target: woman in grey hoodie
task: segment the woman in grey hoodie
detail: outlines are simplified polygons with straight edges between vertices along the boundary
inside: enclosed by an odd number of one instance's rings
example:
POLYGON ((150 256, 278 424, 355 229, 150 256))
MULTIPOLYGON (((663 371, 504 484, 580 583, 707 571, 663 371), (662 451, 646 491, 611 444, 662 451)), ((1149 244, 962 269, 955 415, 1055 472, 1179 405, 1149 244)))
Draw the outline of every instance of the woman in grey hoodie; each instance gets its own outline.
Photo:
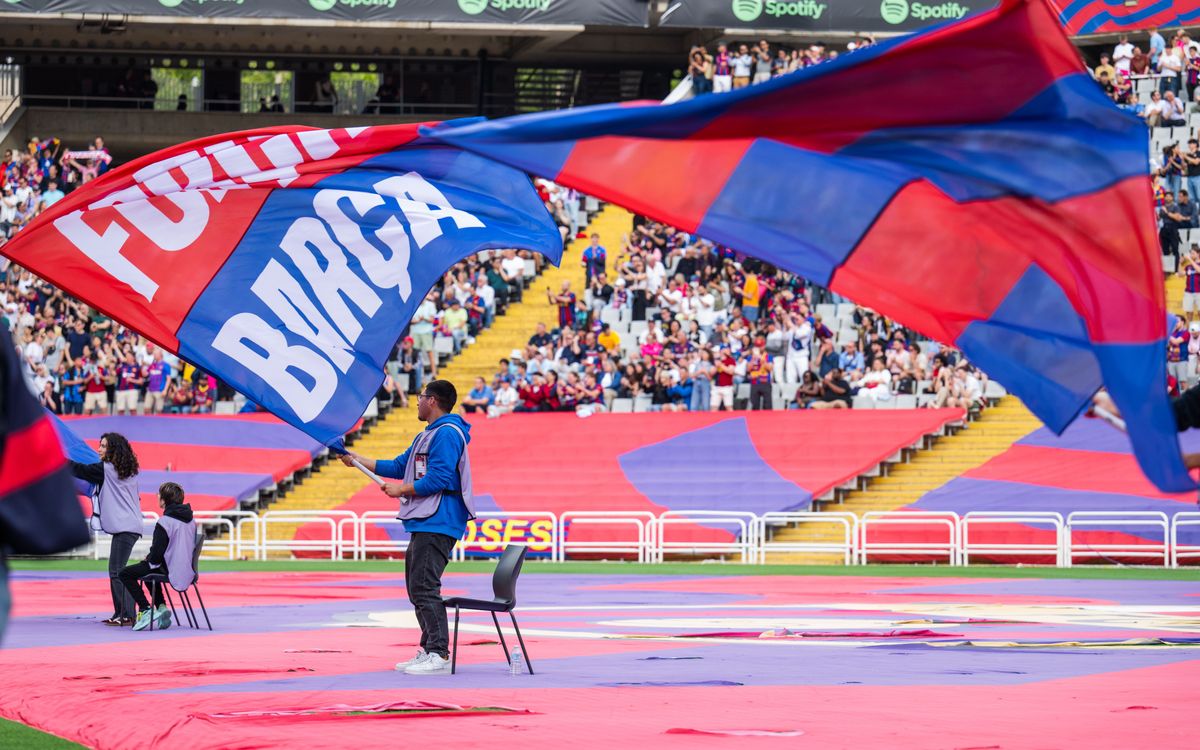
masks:
POLYGON ((127 439, 118 433, 106 433, 101 437, 99 449, 100 462, 89 464, 70 462, 72 474, 94 485, 92 528, 112 535, 108 566, 110 588, 114 609, 113 615, 102 622, 114 626, 132 626, 135 616, 134 601, 118 577, 122 569, 126 567, 132 550, 142 534, 143 524, 138 483, 138 460, 127 439))

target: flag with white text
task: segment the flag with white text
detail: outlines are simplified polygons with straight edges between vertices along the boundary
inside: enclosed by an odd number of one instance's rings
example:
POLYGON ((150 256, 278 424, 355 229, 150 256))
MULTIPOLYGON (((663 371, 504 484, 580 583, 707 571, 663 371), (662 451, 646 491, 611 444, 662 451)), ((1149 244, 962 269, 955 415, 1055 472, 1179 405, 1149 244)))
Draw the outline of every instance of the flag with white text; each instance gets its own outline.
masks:
POLYGON ((219 378, 264 407, 324 443, 338 437, 355 422, 379 387, 386 357, 428 289, 454 263, 485 249, 518 248, 541 252, 556 264, 562 253, 561 236, 525 173, 419 137, 416 124, 325 130, 286 126, 209 137, 150 154, 76 190, 0 249, 4 255, 219 378))

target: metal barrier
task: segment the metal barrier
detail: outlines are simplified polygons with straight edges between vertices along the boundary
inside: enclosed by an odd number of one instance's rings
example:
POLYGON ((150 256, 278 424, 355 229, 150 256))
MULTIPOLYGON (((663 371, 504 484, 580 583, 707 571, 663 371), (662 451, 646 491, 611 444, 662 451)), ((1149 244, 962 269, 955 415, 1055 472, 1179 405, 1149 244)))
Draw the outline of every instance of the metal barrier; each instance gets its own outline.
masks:
POLYGON ((755 562, 758 546, 758 516, 750 512, 695 510, 671 510, 662 512, 652 523, 657 542, 654 561, 662 563, 667 552, 699 554, 736 554, 741 556, 743 565, 755 562), (700 523, 717 524, 731 527, 736 537, 732 542, 708 541, 684 541, 670 542, 666 540, 666 527, 674 525, 691 525, 700 523))
POLYGON ((1172 519, 1170 543, 1172 552, 1171 559, 1171 567, 1179 567, 1179 559, 1184 558, 1195 558, 1200 557, 1200 545, 1180 545, 1179 540, 1179 528, 1184 527, 1200 527, 1200 512, 1181 512, 1175 514, 1172 519))
POLYGON ((331 560, 341 559, 341 544, 337 524, 342 518, 353 518, 359 515, 351 511, 324 510, 322 511, 267 511, 260 515, 256 523, 258 544, 257 559, 263 560, 271 550, 277 550, 295 552, 299 551, 328 552, 331 560), (269 539, 268 528, 272 523, 301 525, 311 523, 315 523, 327 526, 330 531, 329 540, 319 539, 269 539))
POLYGON ((1060 513, 1035 511, 1028 512, 1004 511, 971 511, 962 517, 959 526, 959 562, 963 565, 969 565, 971 555, 1005 556, 1010 555, 1049 555, 1054 557, 1056 566, 1063 567, 1065 562, 1064 519, 1060 513), (1010 523, 1029 525, 1050 525, 1054 531, 1054 540, 1053 544, 1010 542, 1002 543, 998 542, 974 543, 970 541, 970 528, 972 524, 996 525, 1010 523))
MULTIPOLYGON (((152 539, 153 527, 160 517, 158 513, 153 511, 142 511, 142 536, 135 544, 130 556, 132 560, 139 554, 147 552, 152 539), (147 527, 149 527, 149 533, 147 533, 147 527)), ((111 535, 101 531, 94 531, 92 535, 92 555, 95 560, 108 558, 111 547, 111 535)))
MULTIPOLYGON (((204 553, 219 553, 224 552, 226 559, 232 560, 241 558, 247 546, 246 542, 242 537, 243 519, 258 519, 258 514, 252 511, 231 510, 225 511, 201 511, 193 511, 193 518, 199 530, 205 527, 214 527, 225 532, 228 538, 214 537, 205 541, 204 553)), ((257 537, 250 546, 250 553, 257 556, 257 537)), ((211 559, 213 555, 205 555, 205 559, 211 559)))
MULTIPOLYGON (((972 511, 961 517, 952 512, 908 511, 871 511, 859 518, 848 512, 770 512, 759 515, 742 511, 672 510, 657 516, 647 511, 568 511, 558 515, 548 511, 480 512, 474 530, 455 546, 454 559, 463 560, 473 552, 497 553, 512 540, 546 552, 553 561, 564 561, 569 554, 606 554, 635 556, 639 563, 661 563, 668 554, 738 555, 743 563, 764 563, 768 553, 824 553, 840 555, 845 565, 864 564, 877 555, 912 555, 945 559, 952 565, 968 565, 972 556, 1049 555, 1059 567, 1070 567, 1078 556, 1144 558, 1172 567, 1200 556, 1200 543, 1181 544, 1181 530, 1200 527, 1200 512, 1180 512, 1172 518, 1158 511, 1076 511, 1066 516, 1050 511, 972 511), (978 528, 1002 524, 1051 529, 1053 540, 1009 538, 1003 541, 978 541, 978 528), (1117 528, 1153 529, 1162 539, 1121 540, 1097 544, 1075 540, 1074 531, 1117 528), (770 541, 770 526, 832 525, 839 533, 807 541, 770 541), (731 541, 670 539, 670 530, 699 525, 726 529, 735 536, 731 541), (892 529, 892 539, 871 541, 869 532, 892 529), (599 529, 589 540, 571 539, 583 529, 599 529), (930 528, 944 530, 945 537, 931 538, 930 528)), ((272 551, 322 553, 333 559, 365 559, 370 553, 403 553, 408 545, 405 539, 369 538, 367 527, 401 526, 393 511, 267 511, 261 514, 250 511, 195 511, 197 526, 218 528, 222 533, 205 543, 209 559, 265 559, 272 551), (329 532, 310 539, 270 538, 271 526, 317 524, 329 532)), ((148 511, 142 513, 146 528, 133 555, 146 553, 159 514, 148 511)), ((107 557, 111 543, 108 535, 97 532, 89 550, 80 551, 97 559, 107 557)))
POLYGON ((1077 555, 1086 555, 1094 557, 1106 557, 1111 555, 1130 558, 1161 558, 1163 567, 1169 567, 1171 563, 1169 520, 1165 513, 1156 511, 1078 511, 1068 514, 1066 524, 1066 545, 1064 567, 1071 567, 1077 555), (1079 527, 1126 527, 1130 526, 1147 527, 1162 530, 1162 544, 1117 543, 1076 545, 1073 532, 1079 527))
POLYGON ((472 524, 468 524, 467 536, 456 544, 454 551, 455 560, 464 560, 468 550, 499 554, 510 541, 523 543, 530 550, 543 545, 534 543, 530 537, 511 538, 511 522, 527 520, 530 532, 537 522, 546 522, 539 528, 549 533, 548 550, 551 560, 558 560, 559 538, 559 519, 553 512, 524 511, 477 512, 472 532, 472 524), (486 534, 496 526, 487 522, 491 520, 509 521, 500 525, 498 538, 490 538, 486 534))
POLYGON ((648 512, 632 511, 567 511, 560 516, 558 535, 559 560, 565 560, 568 552, 612 554, 635 554, 641 563, 652 562, 655 556, 654 515, 648 512), (631 542, 624 539, 607 539, 588 541, 574 541, 569 538, 568 527, 581 526, 633 526, 637 532, 636 541, 631 542))
POLYGON ((402 553, 406 551, 408 546, 408 539, 397 540, 390 537, 374 540, 368 538, 366 531, 368 525, 377 527, 392 526, 403 528, 403 521, 397 518, 395 511, 365 511, 361 515, 340 519, 337 524, 338 536, 340 540, 342 557, 349 553, 354 560, 364 560, 369 552, 391 552, 402 553), (347 528, 352 532, 348 540, 346 532, 347 528))
POLYGON ((936 557, 946 557, 950 565, 958 565, 958 530, 960 518, 956 513, 948 511, 941 512, 919 511, 871 511, 864 514, 859 520, 858 557, 860 564, 867 564, 870 554, 921 554, 936 557), (948 534, 947 541, 881 542, 868 542, 868 530, 874 527, 917 526, 945 527, 948 534))
POLYGON ((847 512, 768 512, 758 518, 759 562, 766 563, 766 554, 779 552, 820 553, 832 553, 841 554, 845 565, 853 565, 855 561, 855 544, 858 522, 858 518, 855 514, 847 512), (767 541, 767 527, 774 525, 801 525, 804 524, 831 524, 841 527, 843 539, 839 542, 781 542, 767 541))

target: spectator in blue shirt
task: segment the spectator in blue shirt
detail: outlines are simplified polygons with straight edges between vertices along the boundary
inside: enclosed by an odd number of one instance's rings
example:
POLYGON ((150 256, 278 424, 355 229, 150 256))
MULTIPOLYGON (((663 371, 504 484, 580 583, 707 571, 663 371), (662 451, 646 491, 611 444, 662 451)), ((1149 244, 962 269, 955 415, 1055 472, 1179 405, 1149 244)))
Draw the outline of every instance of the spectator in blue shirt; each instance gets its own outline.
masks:
POLYGON ((1165 49, 1165 40, 1159 32, 1154 28, 1149 29, 1150 39, 1149 47, 1150 49, 1150 62, 1152 70, 1157 72, 1160 58, 1165 49))
POLYGON ((844 346, 843 352, 839 356, 839 366, 844 372, 851 373, 861 373, 864 369, 864 359, 862 353, 858 351, 856 342, 847 342, 844 346))
POLYGON ((42 210, 47 209, 59 201, 65 198, 65 194, 59 189, 56 182, 52 181, 48 183, 47 189, 41 195, 41 206, 42 210))
POLYGON ((530 337, 528 344, 536 348, 541 348, 549 346, 553 344, 553 338, 548 332, 544 323, 537 323, 534 335, 530 337))
POLYGON ((590 245, 583 251, 581 265, 585 267, 586 279, 589 284, 593 276, 605 272, 606 264, 606 256, 607 252, 605 248, 599 245, 599 234, 593 233, 590 237, 590 245))
POLYGON ((494 401, 494 393, 491 387, 487 385, 483 377, 476 377, 474 387, 462 401, 463 412, 468 414, 473 413, 486 413, 487 409, 494 401))
POLYGON ((1179 194, 1179 199, 1176 205, 1176 212, 1184 217, 1184 221, 1179 223, 1180 228, 1197 228, 1199 215, 1198 210, 1200 207, 1196 200, 1190 197, 1188 191, 1180 189, 1179 194))

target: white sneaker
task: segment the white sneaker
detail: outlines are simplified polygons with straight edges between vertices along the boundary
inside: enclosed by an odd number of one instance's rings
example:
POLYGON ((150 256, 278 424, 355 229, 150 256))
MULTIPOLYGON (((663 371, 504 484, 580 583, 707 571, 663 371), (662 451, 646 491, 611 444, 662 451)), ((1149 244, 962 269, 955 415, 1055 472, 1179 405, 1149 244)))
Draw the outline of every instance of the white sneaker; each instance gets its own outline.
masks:
POLYGON ((409 667, 425 660, 430 655, 422 648, 418 648, 417 652, 414 657, 406 661, 395 664, 395 671, 404 671, 409 667))
POLYGON ((446 659, 435 653, 430 653, 424 659, 408 667, 404 670, 406 674, 413 675, 435 675, 450 674, 451 668, 450 660, 446 659))
POLYGON ((172 623, 172 618, 171 611, 165 605, 161 605, 153 610, 154 628, 164 630, 170 628, 172 623))

